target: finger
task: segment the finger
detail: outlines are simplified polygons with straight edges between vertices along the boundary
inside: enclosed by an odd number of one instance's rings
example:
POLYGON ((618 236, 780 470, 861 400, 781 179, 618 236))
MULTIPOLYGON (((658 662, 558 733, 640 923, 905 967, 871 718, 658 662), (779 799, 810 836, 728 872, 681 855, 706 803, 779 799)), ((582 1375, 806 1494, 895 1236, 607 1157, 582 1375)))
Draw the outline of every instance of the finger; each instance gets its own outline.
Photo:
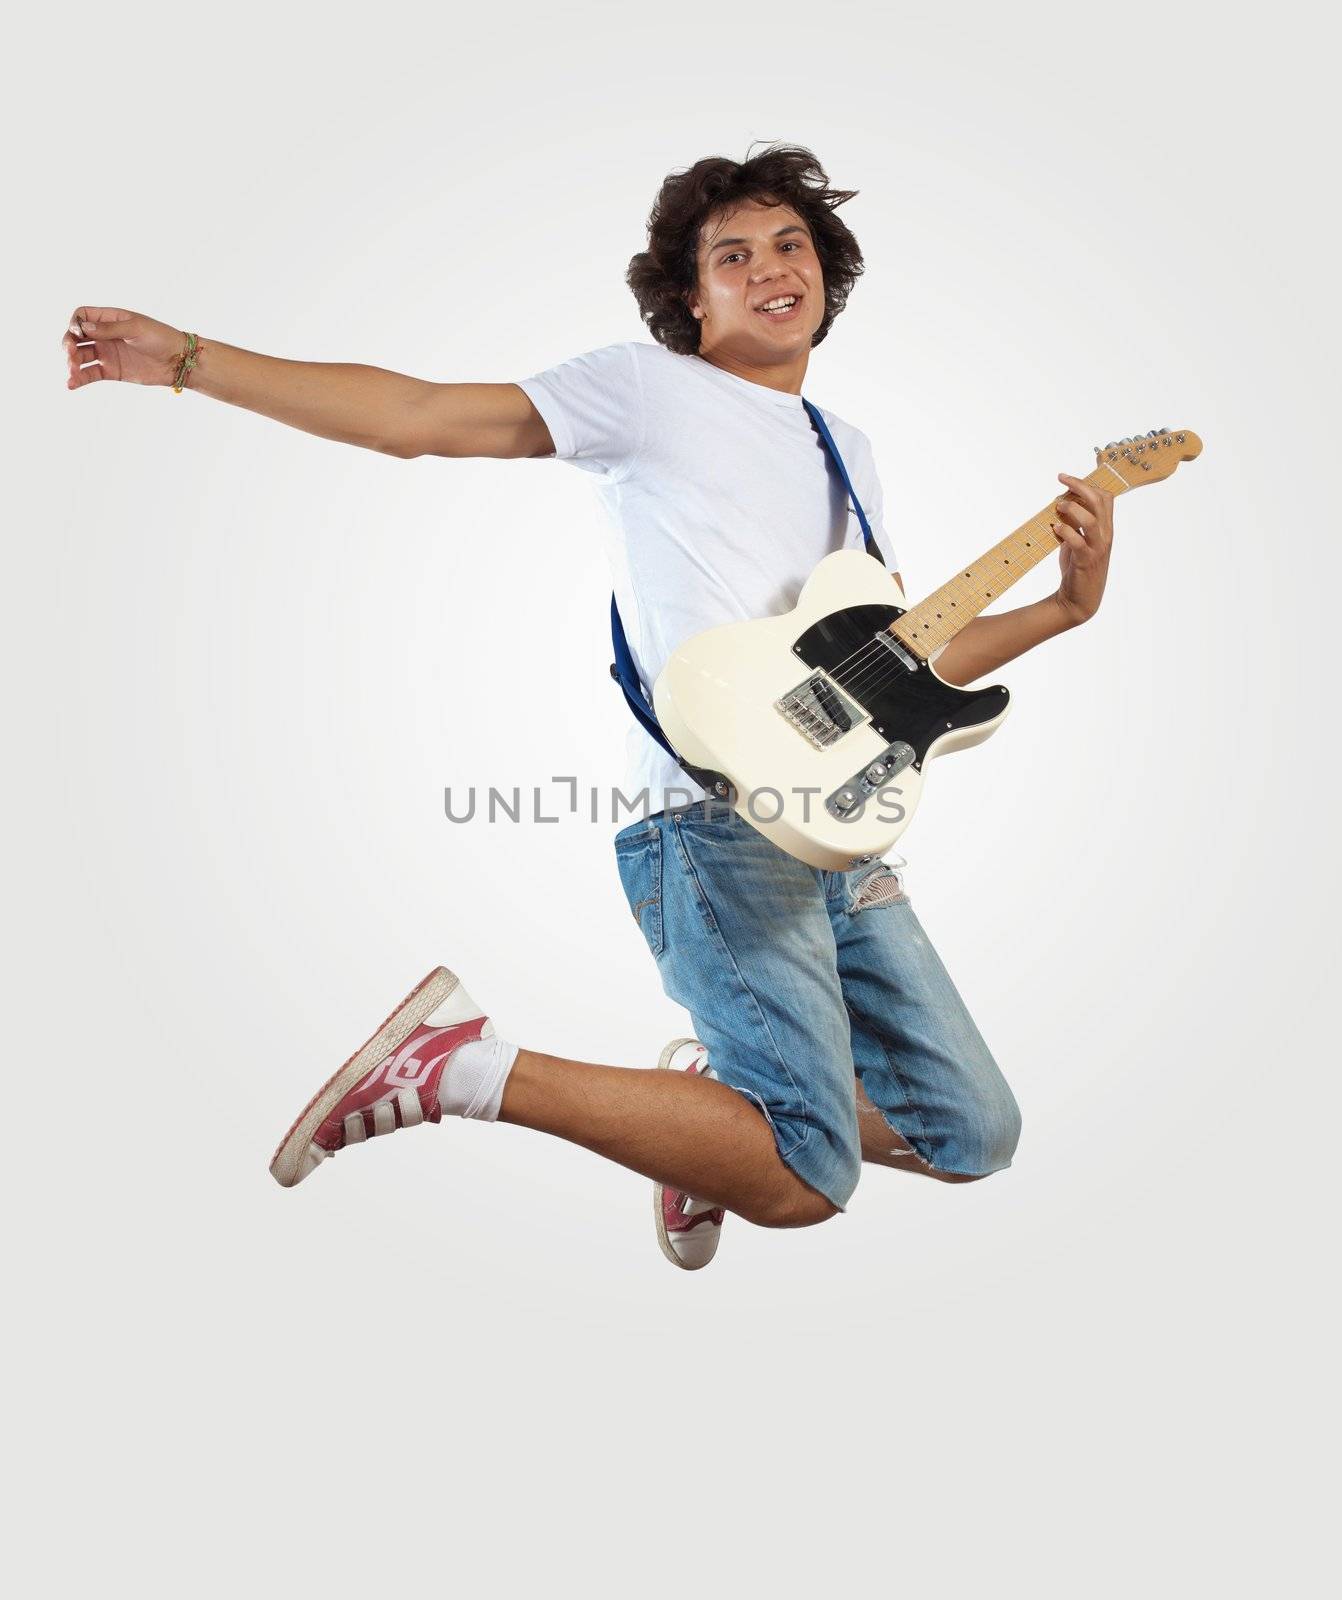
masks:
POLYGON ((1080 518, 1089 514, 1079 503, 1067 498, 1063 498, 1054 503, 1054 515, 1074 526, 1078 524, 1080 518))
POLYGON ((82 333, 82 326, 85 321, 94 321, 100 308, 84 306, 78 306, 71 314, 67 323, 67 329, 77 337, 82 333))
POLYGON ((1096 535, 1099 520, 1095 513, 1088 508, 1069 501, 1063 501, 1058 503, 1057 510, 1059 517, 1087 537, 1096 535))
POLYGON ((1112 521, 1108 509, 1103 506, 1094 510, 1073 500, 1068 496, 1056 504, 1058 512, 1095 544, 1107 548, 1112 538, 1112 521))
POLYGON ((67 377, 67 389, 74 389, 104 379, 104 373, 100 364, 95 363, 82 367, 74 366, 67 377))
MULTIPOLYGON (((97 343, 92 340, 77 341, 74 336, 67 332, 62 341, 67 360, 73 366, 100 358, 97 343)), ((104 350, 108 347, 104 345, 104 350)))
POLYGON ((1100 509, 1100 492, 1096 486, 1082 479, 1078 479, 1069 474, 1059 473, 1058 478, 1068 485, 1070 493, 1084 504, 1097 511, 1100 509))
POLYGON ((94 340, 71 328, 67 328, 62 337, 62 346, 69 359, 93 359, 94 340))
POLYGON ((136 320, 132 317, 124 317, 119 320, 107 320, 107 322, 92 322, 86 318, 80 324, 80 331, 86 339, 129 339, 136 329, 136 320))
POLYGON ((78 330, 82 335, 99 340, 108 340, 132 336, 136 330, 138 319, 128 313, 112 309, 96 308, 81 308, 91 314, 78 317, 76 324, 78 330))
POLYGON ((1052 530, 1061 543, 1068 545, 1072 550, 1084 550, 1088 547, 1083 536, 1064 522, 1051 524, 1052 530))
POLYGON ((133 318, 133 314, 124 308, 89 306, 78 306, 70 316, 70 325, 77 328, 84 321, 100 323, 133 318))

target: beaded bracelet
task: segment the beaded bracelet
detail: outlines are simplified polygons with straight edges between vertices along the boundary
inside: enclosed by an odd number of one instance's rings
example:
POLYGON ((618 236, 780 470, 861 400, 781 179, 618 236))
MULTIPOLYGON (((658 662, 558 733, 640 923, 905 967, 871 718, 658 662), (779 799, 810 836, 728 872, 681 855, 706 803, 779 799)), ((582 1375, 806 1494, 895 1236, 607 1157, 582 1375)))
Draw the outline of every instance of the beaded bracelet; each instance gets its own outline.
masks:
POLYGON ((185 384, 187 373, 196 367, 198 354, 197 337, 194 333, 187 332, 186 337, 188 342, 186 351, 182 355, 174 380, 173 387, 174 393, 181 393, 185 384))

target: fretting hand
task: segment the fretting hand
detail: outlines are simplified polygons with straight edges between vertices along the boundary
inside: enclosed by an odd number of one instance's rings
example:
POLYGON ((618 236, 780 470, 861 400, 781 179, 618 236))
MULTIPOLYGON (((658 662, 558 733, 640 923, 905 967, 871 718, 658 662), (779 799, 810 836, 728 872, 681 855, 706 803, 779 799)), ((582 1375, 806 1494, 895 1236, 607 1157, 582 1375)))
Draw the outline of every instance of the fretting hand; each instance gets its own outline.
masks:
POLYGON ((1113 534, 1113 493, 1065 473, 1057 475, 1069 488, 1054 508, 1059 519, 1051 525, 1060 542, 1061 582, 1055 598, 1074 622, 1083 622, 1093 616, 1099 607, 1107 577, 1113 534))

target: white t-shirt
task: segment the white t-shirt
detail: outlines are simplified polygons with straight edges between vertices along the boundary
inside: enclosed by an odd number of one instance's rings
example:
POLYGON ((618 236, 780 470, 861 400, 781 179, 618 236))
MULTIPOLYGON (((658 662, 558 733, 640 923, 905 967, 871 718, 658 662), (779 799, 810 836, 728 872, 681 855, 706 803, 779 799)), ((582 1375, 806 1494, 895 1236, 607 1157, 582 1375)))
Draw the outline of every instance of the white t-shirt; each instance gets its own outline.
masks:
MULTIPOLYGON (((607 514, 606 545, 615 596, 637 670, 651 700, 651 688, 672 651, 694 633, 727 622, 779 614, 794 607, 804 582, 823 556, 843 547, 863 547, 861 528, 840 477, 799 396, 779 391, 727 373, 697 355, 679 355, 659 345, 629 340, 576 356, 521 382, 554 438, 555 456, 591 474, 607 514)), ((648 814, 705 793, 632 717, 624 793, 632 797, 648 791, 648 814)), ((898 570, 883 525, 883 498, 868 438, 821 406, 887 567, 898 570)))

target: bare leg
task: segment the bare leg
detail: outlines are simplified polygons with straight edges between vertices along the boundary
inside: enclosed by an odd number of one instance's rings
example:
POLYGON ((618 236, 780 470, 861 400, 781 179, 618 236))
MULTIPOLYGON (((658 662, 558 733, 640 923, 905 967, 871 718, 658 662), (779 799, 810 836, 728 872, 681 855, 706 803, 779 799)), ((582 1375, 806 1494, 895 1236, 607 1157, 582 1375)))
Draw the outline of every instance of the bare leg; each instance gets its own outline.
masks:
POLYGON ((929 1166, 889 1124, 866 1094, 860 1079, 855 1077, 855 1091, 863 1161, 881 1164, 901 1170, 931 1177, 943 1182, 958 1183, 977 1181, 977 1175, 945 1173, 929 1166))
POLYGON ((779 1157, 771 1130, 761 1112, 743 1096, 721 1082, 690 1074, 587 1064, 522 1049, 506 1083, 498 1119, 556 1135, 606 1157, 649 1178, 723 1206, 759 1226, 805 1226, 835 1215, 837 1208, 795 1174, 779 1157))

